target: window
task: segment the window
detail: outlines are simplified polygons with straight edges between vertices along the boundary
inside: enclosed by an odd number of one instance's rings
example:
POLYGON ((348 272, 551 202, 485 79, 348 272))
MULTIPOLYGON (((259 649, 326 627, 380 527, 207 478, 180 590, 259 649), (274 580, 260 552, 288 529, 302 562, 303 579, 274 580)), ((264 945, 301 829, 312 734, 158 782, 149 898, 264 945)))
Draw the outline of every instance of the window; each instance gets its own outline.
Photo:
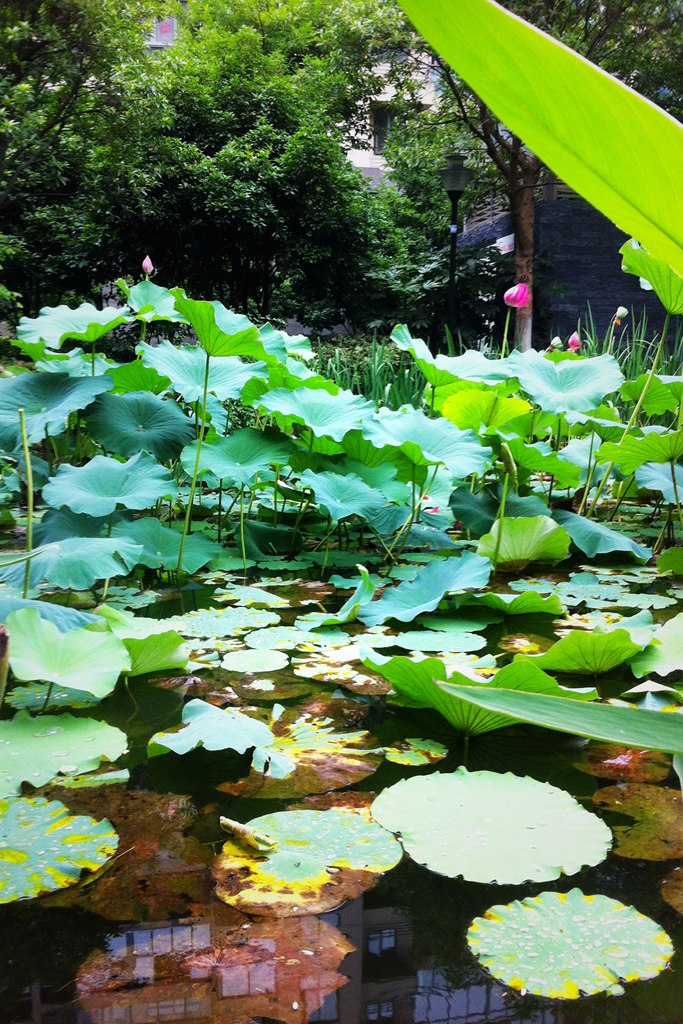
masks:
POLYGON ((389 107, 383 106, 375 108, 373 115, 373 151, 376 155, 380 155, 384 152, 389 132, 393 124, 395 115, 389 107))
POLYGON ((388 1001, 380 1003, 368 1003, 365 1007, 365 1018, 366 1022, 370 1022, 393 1021, 394 1017, 394 1013, 393 1002, 388 1001))
POLYGON ((367 938, 367 950, 369 954, 378 956, 387 953, 394 952, 396 948, 396 929, 383 929, 369 932, 367 938))

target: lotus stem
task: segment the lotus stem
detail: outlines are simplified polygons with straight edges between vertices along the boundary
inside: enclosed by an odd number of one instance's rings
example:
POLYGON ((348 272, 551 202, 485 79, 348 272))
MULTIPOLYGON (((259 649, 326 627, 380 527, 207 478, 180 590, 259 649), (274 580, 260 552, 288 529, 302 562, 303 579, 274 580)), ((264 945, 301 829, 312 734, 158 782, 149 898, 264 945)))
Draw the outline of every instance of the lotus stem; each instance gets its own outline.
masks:
POLYGON ((499 552, 501 546, 503 530, 503 525, 502 521, 504 517, 509 483, 509 473, 505 473, 502 496, 496 520, 498 524, 498 530, 492 563, 493 563, 494 571, 497 564, 499 552))
POLYGON ((598 461, 592 459, 593 453, 595 434, 595 430, 591 431, 588 460, 588 468, 586 481, 583 495, 577 512, 578 516, 584 513, 591 484, 595 469, 598 461))
POLYGON ((206 414, 210 361, 210 356, 207 351, 206 357, 203 394, 201 424, 197 440, 197 451, 184 522, 179 551, 177 569, 177 580, 179 581, 182 570, 182 560, 186 538, 190 527, 194 497, 199 469, 200 459, 206 421, 206 414))
POLYGON ((10 635, 5 625, 0 625, 0 711, 1 713, 5 695, 9 668, 9 657, 10 635))
MULTIPOLYGON (((26 551, 28 555, 33 550, 33 522, 34 500, 32 466, 25 420, 25 410, 21 407, 18 411, 19 417, 25 468, 27 496, 26 551)), ((26 563, 22 597, 26 598, 30 584, 31 567, 29 559, 26 563)))
POLYGON ((677 514, 682 535, 683 537, 683 511, 682 511, 677 483, 675 471, 675 466, 673 461, 669 462, 670 468, 677 514))
POLYGON ((246 579, 247 566, 246 563, 247 560, 246 555, 245 539, 244 524, 244 484, 241 485, 240 492, 240 508, 239 519, 240 541, 243 565, 243 574, 246 579))
POLYGON ((512 309, 509 305, 506 312, 506 317, 504 327, 503 338, 500 357, 502 359, 507 357, 507 343, 509 327, 512 309))

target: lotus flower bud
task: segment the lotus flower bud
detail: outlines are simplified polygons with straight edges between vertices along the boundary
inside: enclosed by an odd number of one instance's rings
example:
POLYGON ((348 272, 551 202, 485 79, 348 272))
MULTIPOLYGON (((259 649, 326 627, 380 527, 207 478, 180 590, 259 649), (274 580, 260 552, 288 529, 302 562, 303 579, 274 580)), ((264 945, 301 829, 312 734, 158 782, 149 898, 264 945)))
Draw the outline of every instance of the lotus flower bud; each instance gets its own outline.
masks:
POLYGON ((142 262, 142 269, 144 273, 148 276, 153 273, 154 269, 153 264, 149 255, 146 255, 142 262))
POLYGON ((505 304, 514 308, 520 308, 528 304, 531 298, 531 292, 528 286, 524 283, 519 283, 506 291, 503 297, 505 304))
POLYGON ((563 343, 560 337, 556 336, 550 342, 548 350, 551 351, 556 351, 562 349, 563 343))
POLYGON ((577 352, 582 348, 582 343, 577 332, 574 331, 568 340, 567 346, 569 351, 573 352, 577 352))
POLYGON ((624 306, 619 306, 616 311, 615 316, 617 318, 620 320, 624 318, 628 315, 628 310, 624 306))

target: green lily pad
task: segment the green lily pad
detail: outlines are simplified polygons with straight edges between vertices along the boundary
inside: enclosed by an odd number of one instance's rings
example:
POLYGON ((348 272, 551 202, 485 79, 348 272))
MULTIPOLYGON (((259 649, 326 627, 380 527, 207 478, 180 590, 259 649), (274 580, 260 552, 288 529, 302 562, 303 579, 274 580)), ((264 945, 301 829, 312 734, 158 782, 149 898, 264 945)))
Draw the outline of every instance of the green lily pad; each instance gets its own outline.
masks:
POLYGON ((124 394, 101 394, 89 409, 85 420, 93 437, 108 452, 124 456, 131 456, 141 452, 148 452, 162 462, 175 458, 194 435, 194 426, 173 400, 166 401, 151 393, 145 392, 131 392, 124 394))
POLYGON ((107 376, 74 378, 64 374, 27 373, 9 380, 3 380, 0 392, 0 446, 6 451, 13 451, 21 442, 18 409, 24 407, 27 434, 29 443, 43 442, 46 428, 53 437, 65 431, 67 420, 71 413, 88 407, 98 396, 112 387, 112 380, 107 376))
POLYGON ((625 474, 631 474, 647 463, 677 463, 683 456, 683 430, 662 433, 650 433, 643 437, 629 436, 619 443, 607 442, 602 445, 596 457, 599 463, 614 463, 625 474))
POLYGON ((248 647, 260 650, 278 650, 289 651, 302 646, 306 649, 329 646, 345 646, 349 641, 349 635, 338 629, 327 628, 316 631, 301 629, 295 626, 278 626, 270 628, 259 629, 244 636, 244 642, 248 647))
POLYGON ((363 606, 358 613, 358 618, 368 626, 381 624, 392 618, 404 622, 411 621, 420 614, 435 610, 445 594, 482 588, 488 581, 492 569, 489 560, 468 552, 461 556, 435 560, 420 570, 413 581, 405 581, 394 588, 387 589, 379 599, 363 606))
POLYGON ((644 650, 636 654, 631 663, 632 671, 637 678, 641 678, 652 673, 663 677, 675 672, 680 672, 683 668, 683 612, 679 614, 666 622, 654 633, 651 644, 644 650))
MULTIPOLYGON (((155 517, 145 517, 130 522, 121 522, 112 529, 112 537, 122 539, 141 546, 141 551, 136 558, 136 564, 157 568, 175 569, 177 566, 182 534, 180 530, 165 526, 155 517)), ((220 552, 220 548, 209 538, 197 533, 187 535, 184 546, 182 568, 192 575, 205 566, 220 552)))
POLYGON ((183 706, 181 727, 174 732, 158 732, 149 740, 148 753, 150 757, 172 752, 182 755, 198 747, 203 747, 209 750, 234 750, 241 754, 250 748, 266 745, 272 741, 272 731, 264 724, 232 708, 223 710, 198 699, 193 699, 183 706))
POLYGON ((561 527, 547 516, 535 516, 527 518, 517 518, 505 517, 496 520, 490 532, 481 537, 477 549, 477 554, 491 560, 496 559, 496 567, 501 567, 507 570, 520 569, 532 562, 537 562, 554 564, 568 556, 570 540, 569 534, 561 527))
POLYGON ((602 895, 586 896, 577 888, 565 893, 547 892, 505 905, 492 906, 484 916, 474 920, 467 933, 468 946, 490 973, 506 985, 525 994, 557 999, 572 999, 601 992, 616 995, 624 993, 623 982, 652 978, 665 969, 673 954, 673 947, 668 935, 653 921, 630 907, 602 895))
MULTIPOLYGON (((222 609, 201 609, 167 620, 167 624, 185 636, 203 638, 215 637, 220 638, 226 637, 249 630, 260 630, 280 621, 280 617, 274 613, 267 610, 248 607, 222 609)), ((248 642, 248 637, 244 639, 248 642)))
POLYGON ((413 860, 440 874, 486 883, 517 884, 527 881, 545 881, 576 873, 585 866, 599 863, 607 856, 611 843, 611 831, 598 817, 586 811, 567 792, 530 778, 484 771, 474 772, 461 768, 451 774, 435 774, 403 780, 383 791, 372 804, 371 815, 385 828, 400 835, 402 844, 413 860))
POLYGON ((127 306, 121 308, 106 306, 100 310, 91 304, 84 302, 75 310, 65 305, 41 308, 38 318, 22 317, 17 328, 17 336, 24 346, 39 346, 42 341, 48 348, 59 349, 65 340, 72 339, 88 344, 92 344, 122 324, 130 322, 129 310, 127 306))
POLYGON ((574 545, 591 559, 600 554, 619 552, 630 553, 640 564, 648 561, 652 554, 651 549, 643 547, 624 534, 610 529, 605 525, 567 511, 560 510, 553 513, 553 518, 569 535, 574 545))
POLYGON ((97 822, 87 817, 70 815, 66 807, 57 801, 48 801, 44 799, 0 799, 0 903, 6 904, 19 899, 29 899, 50 891, 76 884, 84 870, 97 871, 116 852, 118 837, 107 820, 97 822))
POLYGON ((248 607, 252 606, 269 608, 276 607, 289 607, 291 603, 289 599, 254 586, 229 583, 226 588, 213 591, 213 600, 224 602, 234 601, 239 606, 248 607))
POLYGON ((159 498, 177 495, 177 487, 168 470, 163 467, 151 456, 141 452, 123 463, 111 458, 96 456, 82 468, 63 464, 55 475, 43 489, 43 497, 47 504, 56 507, 67 506, 73 511, 95 516, 110 515, 119 506, 129 509, 144 509, 156 504, 159 498))
POLYGON ((599 789, 593 796, 593 802, 598 808, 626 815, 634 820, 631 824, 613 826, 615 845, 614 854, 627 858, 655 861, 683 858, 683 804, 680 791, 643 783, 629 783, 599 789))
MULTIPOLYGON (((113 578, 127 573, 136 563, 142 547, 122 538, 73 537, 47 544, 41 550, 35 549, 30 562, 29 586, 34 588, 45 581, 61 589, 88 590, 97 580, 113 578)), ((23 587, 25 571, 23 563, 0 568, 0 580, 19 590, 23 587)), ((50 612, 40 613, 54 621, 58 618, 50 612)))
POLYGON ((323 390, 316 390, 306 387, 300 387, 294 391, 278 388, 267 392, 256 401, 259 407, 273 415, 284 430, 294 424, 300 424, 310 430, 315 437, 328 437, 338 442, 350 431, 359 429, 365 418, 374 412, 374 406, 363 398, 356 395, 349 391, 340 390, 333 394, 323 390))
POLYGON ((248 822, 251 828, 271 838, 273 849, 257 852, 237 839, 227 841, 213 868, 219 899, 247 913, 275 917, 301 916, 321 913, 357 896, 373 885, 379 875, 397 864, 402 854, 400 846, 394 838, 361 813, 333 807, 327 811, 299 810, 268 814, 248 822))
POLYGON ((510 615, 530 615, 545 614, 556 616, 562 615, 565 609, 559 596, 555 594, 541 594, 529 589, 521 594, 514 594, 487 592, 476 594, 467 594, 458 598, 458 606, 471 606, 489 608, 510 615))
POLYGON ((16 678, 25 681, 41 680, 88 693, 103 698, 112 691, 121 672, 130 670, 130 657, 123 643, 109 633, 100 633, 78 628, 62 633, 50 622, 42 619, 34 607, 13 612, 7 619, 7 626, 11 636, 10 665, 16 678))
POLYGON ((413 738, 404 739, 384 748, 385 759, 391 762, 406 766, 421 766, 438 763, 448 755, 448 748, 437 741, 413 738))
MULTIPOLYGON (((634 641, 628 631, 620 628, 607 631, 598 630, 597 626, 592 634, 582 630, 572 630, 569 634, 558 641, 544 654, 533 657, 533 662, 544 670, 585 675, 600 676, 628 661, 640 652, 649 641, 649 636, 640 643, 634 641)), ((528 662, 531 656, 519 655, 514 660, 528 662)))
POLYGON ((101 697, 81 691, 66 688, 53 684, 50 688, 41 682, 34 682, 23 686, 15 686, 5 695, 5 703, 17 710, 39 713, 67 708, 90 708, 100 703, 101 697))
POLYGON ((20 711, 12 720, 0 722, 0 792, 4 797, 20 793, 22 783, 27 782, 36 789, 60 775, 79 775, 95 770, 103 759, 114 761, 127 751, 127 738, 123 732, 105 723, 88 718, 77 718, 69 714, 55 716, 43 715, 33 719, 26 711, 20 711))
POLYGON ((333 524, 354 514, 372 523, 385 506, 385 498, 382 492, 369 486, 359 477, 354 474, 341 474, 329 472, 315 473, 308 469, 300 476, 300 485, 313 491, 316 502, 328 514, 333 524))
MULTIPOLYGON (((268 471, 271 465, 285 465, 292 453, 291 441, 276 431, 261 431, 251 427, 245 427, 210 444, 203 445, 200 460, 200 472, 210 471, 219 479, 227 483, 239 486, 247 486, 252 484, 256 475, 268 471)), ((181 458, 182 463, 187 472, 193 472, 196 459, 197 442, 193 442, 183 452, 181 458)))
MULTIPOLYGON (((195 346, 175 346, 163 339, 156 347, 142 343, 137 350, 142 353, 142 363, 169 380, 173 388, 188 404, 203 400, 204 379, 206 370, 206 355, 202 348, 195 346)), ((240 397, 244 387, 252 378, 267 379, 267 372, 264 362, 246 363, 238 357, 224 357, 209 361, 208 393, 215 395, 221 402, 240 397)))
POLYGON ((221 667, 228 671, 242 673, 252 673, 275 672, 285 668, 289 663, 289 657, 283 652, 279 650, 271 650, 252 649, 240 651, 229 652, 222 658, 221 667))
POLYGON ((510 371, 519 379, 522 389, 533 398, 543 411, 560 415, 566 411, 587 412, 595 409, 606 395, 618 390, 624 379, 616 359, 611 354, 590 358, 555 361, 530 348, 526 352, 513 351, 508 360, 510 371))

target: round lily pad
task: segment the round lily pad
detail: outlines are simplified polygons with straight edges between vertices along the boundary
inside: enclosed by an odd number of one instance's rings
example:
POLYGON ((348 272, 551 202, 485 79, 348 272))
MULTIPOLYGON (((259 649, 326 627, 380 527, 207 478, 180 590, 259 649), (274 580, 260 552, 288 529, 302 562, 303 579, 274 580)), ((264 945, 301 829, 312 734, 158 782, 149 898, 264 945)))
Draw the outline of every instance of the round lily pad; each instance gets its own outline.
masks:
POLYGON ((617 825, 613 827, 616 855, 628 858, 658 861, 683 857, 683 804, 680 791, 642 783, 606 787, 599 790, 593 796, 593 804, 604 809, 622 814, 634 819, 631 824, 617 825))
POLYGON ((251 649, 226 653, 221 662, 221 668, 234 672, 245 672, 254 673, 273 672, 285 668, 289 662, 288 656, 280 650, 270 650, 251 649))
POLYGON ((41 799, 17 799, 0 800, 0 903, 9 903, 19 899, 33 898, 43 893, 73 885, 78 881, 83 870, 96 871, 114 854, 118 844, 118 837, 108 820, 97 821, 85 816, 72 816, 64 805, 57 801, 41 799))
POLYGON ((281 812, 265 815, 249 822, 249 826, 272 840, 273 849, 256 851, 237 838, 227 840, 212 871, 218 883, 216 893, 221 900, 247 913, 273 917, 300 916, 320 913, 332 909, 345 900, 354 898, 374 884, 379 874, 392 868, 401 858, 401 847, 393 837, 361 814, 350 810, 333 808, 325 811, 310 810, 281 812))
POLYGON ((611 831, 600 819, 585 810, 566 792, 531 778, 485 771, 470 772, 460 768, 452 774, 439 773, 403 780, 383 791, 372 805, 372 817, 385 828, 400 835, 404 847, 413 860, 440 874, 474 881, 518 884, 527 881, 543 881, 578 872, 583 866, 597 864, 605 858, 611 845, 611 831))
POLYGON ((439 742, 425 739, 407 738, 391 745, 384 750, 386 760, 395 763, 407 766, 422 766, 436 763, 448 756, 448 748, 439 742))
POLYGON ((572 999, 601 992, 614 995, 624 993, 622 982, 653 978, 666 967, 673 954, 673 947, 668 935, 653 921, 630 907, 602 895, 586 896, 576 888, 567 893, 546 892, 510 904, 491 907, 483 917, 474 920, 466 936, 470 949, 497 979, 519 991, 549 998, 572 999))
POLYGON ((252 607, 239 607, 220 609, 200 609, 165 621, 168 627, 176 630, 183 636, 204 638, 215 637, 225 637, 239 631, 256 630, 273 625, 279 621, 279 616, 272 612, 252 607))
POLYGON ((672 906, 679 914, 683 914, 683 868, 677 866, 663 881, 661 887, 661 894, 664 900, 672 906))

